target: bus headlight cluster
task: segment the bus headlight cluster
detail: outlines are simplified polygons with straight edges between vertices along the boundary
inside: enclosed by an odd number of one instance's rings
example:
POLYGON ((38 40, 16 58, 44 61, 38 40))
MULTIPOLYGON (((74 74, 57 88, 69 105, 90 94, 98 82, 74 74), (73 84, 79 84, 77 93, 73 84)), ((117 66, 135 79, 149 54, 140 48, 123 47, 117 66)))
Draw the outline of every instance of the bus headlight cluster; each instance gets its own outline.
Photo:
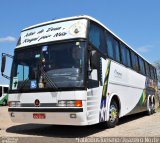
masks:
POLYGON ((21 105, 19 101, 12 101, 8 103, 9 107, 21 107, 21 105))
POLYGON ((59 100, 58 102, 58 106, 61 107, 82 107, 82 100, 59 100))

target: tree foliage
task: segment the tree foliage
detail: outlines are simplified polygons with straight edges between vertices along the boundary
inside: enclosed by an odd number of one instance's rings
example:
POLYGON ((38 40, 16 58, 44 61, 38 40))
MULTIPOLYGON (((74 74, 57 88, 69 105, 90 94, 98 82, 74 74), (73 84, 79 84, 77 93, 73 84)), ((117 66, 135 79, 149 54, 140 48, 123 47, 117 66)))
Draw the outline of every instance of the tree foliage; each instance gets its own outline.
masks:
POLYGON ((159 60, 155 62, 154 65, 156 67, 157 71, 158 80, 160 83, 160 60, 159 60))

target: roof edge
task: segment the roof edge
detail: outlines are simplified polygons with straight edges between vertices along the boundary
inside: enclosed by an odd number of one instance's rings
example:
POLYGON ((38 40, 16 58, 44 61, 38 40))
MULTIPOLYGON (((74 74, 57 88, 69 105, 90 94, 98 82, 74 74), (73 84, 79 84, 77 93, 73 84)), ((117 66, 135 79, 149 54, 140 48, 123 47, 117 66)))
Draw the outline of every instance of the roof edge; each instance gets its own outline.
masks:
POLYGON ((143 59, 149 63, 149 64, 153 66, 153 64, 152 64, 147 60, 140 54, 135 50, 128 44, 125 42, 118 36, 114 33, 108 28, 106 26, 96 19, 90 16, 86 15, 78 15, 80 16, 75 16, 71 17, 63 18, 58 19, 49 21, 47 22, 40 23, 29 27, 23 29, 21 32, 31 29, 37 27, 42 26, 48 24, 50 24, 63 21, 72 20, 81 18, 85 18, 93 21, 97 23, 107 30, 113 35, 117 38, 123 43, 127 46, 138 55, 143 59))

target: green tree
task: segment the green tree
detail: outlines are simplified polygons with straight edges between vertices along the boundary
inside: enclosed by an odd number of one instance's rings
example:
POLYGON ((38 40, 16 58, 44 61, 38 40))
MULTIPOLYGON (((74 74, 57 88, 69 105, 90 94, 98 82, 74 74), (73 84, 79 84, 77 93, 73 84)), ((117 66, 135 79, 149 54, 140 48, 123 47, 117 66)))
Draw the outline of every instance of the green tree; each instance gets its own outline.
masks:
POLYGON ((154 65, 155 66, 157 70, 158 82, 160 82, 160 60, 159 60, 155 62, 154 65))

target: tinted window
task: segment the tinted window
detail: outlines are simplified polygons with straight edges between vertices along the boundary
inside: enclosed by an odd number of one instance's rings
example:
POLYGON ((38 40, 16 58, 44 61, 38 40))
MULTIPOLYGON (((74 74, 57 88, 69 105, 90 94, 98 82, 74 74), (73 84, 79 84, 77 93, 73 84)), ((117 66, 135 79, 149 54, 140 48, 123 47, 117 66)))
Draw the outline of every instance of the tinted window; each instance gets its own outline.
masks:
POLYGON ((127 57, 126 59, 127 55, 126 47, 125 46, 121 44, 121 48, 120 46, 121 50, 121 52, 122 64, 123 64, 127 66, 127 57))
POLYGON ((151 75, 152 79, 157 79, 157 73, 155 68, 151 66, 151 75))
POLYGON ((132 63, 132 67, 135 71, 139 71, 138 63, 138 59, 137 55, 133 52, 131 52, 131 57, 132 63))
POLYGON ((152 66, 150 66, 150 68, 151 78, 154 79, 154 71, 152 66))
POLYGON ((128 48, 127 47, 126 52, 127 56, 126 54, 127 61, 127 66, 130 67, 131 67, 130 52, 128 48))
POLYGON ((146 75, 149 76, 150 76, 149 66, 147 62, 145 62, 146 75))
POLYGON ((154 67, 154 71, 155 79, 157 79, 157 72, 155 68, 154 67))
POLYGON ((42 87, 40 86, 39 85, 39 81, 43 83, 45 83, 43 87, 44 90, 49 89, 47 88, 53 89, 54 87, 53 82, 56 84, 57 88, 67 88, 83 86, 84 72, 84 50, 86 46, 86 42, 72 41, 73 42, 59 43, 55 43, 42 46, 41 45, 30 48, 26 48, 25 50, 19 50, 15 51, 15 54, 12 69, 11 86, 11 90, 19 90, 22 86, 24 82, 24 85, 22 89, 23 90, 34 90, 32 89, 38 90, 42 87))
POLYGON ((113 39, 111 35, 107 33, 106 35, 106 39, 107 51, 108 57, 110 57, 110 58, 114 59, 114 55, 113 44, 113 39))
POLYGON ((118 62, 120 62, 120 52, 119 45, 118 41, 114 39, 114 43, 115 55, 115 60, 118 62))
POLYGON ((89 35, 89 41, 98 49, 104 54, 106 55, 107 54, 105 42, 105 33, 103 29, 103 28, 100 27, 93 23, 90 24, 89 35))
POLYGON ((139 57, 139 61, 140 69, 140 73, 145 74, 145 70, 144 63, 143 59, 139 57))

